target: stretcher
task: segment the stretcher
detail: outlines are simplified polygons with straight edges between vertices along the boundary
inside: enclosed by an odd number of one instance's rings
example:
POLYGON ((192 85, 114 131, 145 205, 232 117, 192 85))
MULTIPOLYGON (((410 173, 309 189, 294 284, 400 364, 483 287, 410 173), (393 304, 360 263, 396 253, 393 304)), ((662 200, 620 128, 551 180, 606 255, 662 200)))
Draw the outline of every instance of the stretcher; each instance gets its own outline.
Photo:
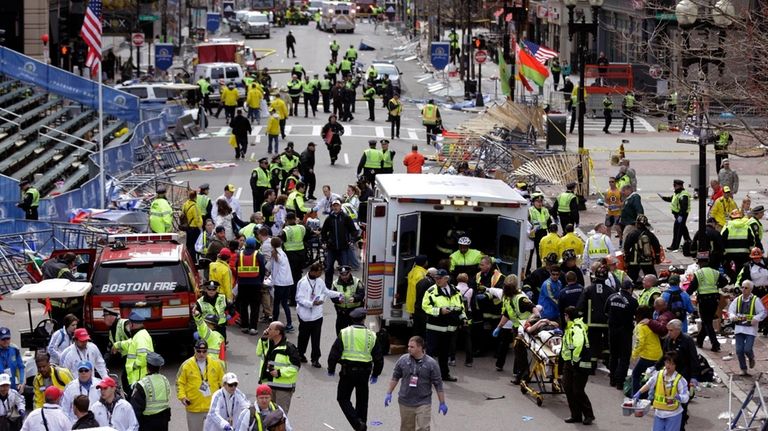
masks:
POLYGON ((529 353, 528 376, 520 382, 521 392, 532 397, 538 406, 543 405, 543 394, 559 394, 564 393, 561 383, 561 378, 559 366, 559 357, 561 348, 562 338, 558 331, 544 330, 532 335, 522 329, 515 342, 523 343, 529 353))

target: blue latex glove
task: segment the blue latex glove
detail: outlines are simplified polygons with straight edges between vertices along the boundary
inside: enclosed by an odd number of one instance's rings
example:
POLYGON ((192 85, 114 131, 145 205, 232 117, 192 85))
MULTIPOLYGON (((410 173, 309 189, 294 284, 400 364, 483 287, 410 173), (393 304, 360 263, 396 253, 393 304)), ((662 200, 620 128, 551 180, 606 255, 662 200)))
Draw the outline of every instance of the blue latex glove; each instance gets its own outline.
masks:
POLYGON ((233 431, 233 429, 231 425, 228 424, 224 426, 223 431, 233 431))
POLYGON ((378 379, 377 376, 371 376, 370 379, 370 384, 376 384, 378 379))
POLYGON ((443 414, 443 415, 447 415, 448 409, 447 404, 443 403, 440 403, 439 408, 439 412, 443 414))
POLYGON ((335 372, 333 371, 328 371, 327 373, 328 377, 333 377, 335 376, 335 372))
POLYGON ((690 381, 690 385, 696 387, 698 387, 699 383, 696 378, 692 378, 690 381))
POLYGON ((494 337, 498 337, 500 333, 501 328, 497 327, 493 330, 492 335, 494 337))
POLYGON ((641 394, 640 391, 638 391, 631 397, 635 400, 638 400, 639 399, 641 394))
POLYGON ((392 393, 387 393, 385 396, 384 404, 386 408, 387 407, 388 407, 392 400, 392 393))
POLYGON ((676 219, 677 223, 682 223, 683 219, 683 217, 682 216, 678 216, 676 219))
POLYGON ((19 410, 18 412, 19 416, 23 419, 25 416, 25 410, 19 410))

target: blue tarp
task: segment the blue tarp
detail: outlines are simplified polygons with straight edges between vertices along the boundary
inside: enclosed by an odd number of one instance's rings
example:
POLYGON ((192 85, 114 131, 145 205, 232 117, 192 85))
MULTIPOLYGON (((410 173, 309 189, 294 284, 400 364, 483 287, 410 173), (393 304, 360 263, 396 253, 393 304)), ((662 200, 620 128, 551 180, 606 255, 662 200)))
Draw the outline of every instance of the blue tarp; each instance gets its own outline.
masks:
MULTIPOLYGON (((98 83, 81 77, 58 68, 53 67, 4 47, 0 47, 0 73, 8 76, 40 87, 50 92, 83 104, 98 111, 98 83)), ((103 85, 103 103, 104 113, 135 124, 140 122, 139 99, 134 95, 103 85)))

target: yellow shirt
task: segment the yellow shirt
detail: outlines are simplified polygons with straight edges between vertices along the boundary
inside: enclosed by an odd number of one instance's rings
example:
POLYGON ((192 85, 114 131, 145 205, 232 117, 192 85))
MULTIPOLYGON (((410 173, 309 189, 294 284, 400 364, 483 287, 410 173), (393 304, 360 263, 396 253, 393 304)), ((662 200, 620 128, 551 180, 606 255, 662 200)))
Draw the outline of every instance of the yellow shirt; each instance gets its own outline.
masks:
POLYGON ((565 235, 559 239, 559 253, 558 255, 561 259, 564 251, 570 249, 574 251, 578 255, 582 253, 584 248, 584 241, 574 233, 570 232, 565 235))
POLYGON ((278 115, 280 120, 285 120, 288 116, 288 110, 286 105, 284 101, 279 98, 274 98, 270 104, 270 108, 273 108, 278 115))
POLYGON ((659 337, 645 324, 637 324, 633 332, 633 347, 631 355, 631 362, 639 358, 656 361, 662 357, 663 353, 662 351, 659 337))
POLYGON ((606 209, 606 214, 609 216, 621 216, 621 210, 623 205, 621 197, 621 193, 619 189, 614 190, 608 189, 605 193, 605 200, 604 204, 606 209))
POLYGON ((224 295, 228 302, 233 302, 232 281, 232 277, 231 270, 228 263, 220 260, 218 260, 209 264, 209 280, 216 281, 219 283, 219 288, 218 292, 224 295))
POLYGON ((238 102, 239 95, 236 88, 231 89, 227 87, 221 90, 221 100, 225 106, 237 106, 238 102))
POLYGON ((420 281, 425 278, 427 272, 426 269, 418 265, 414 265, 408 274, 407 277, 408 282, 405 305, 405 310, 410 314, 414 314, 415 310, 415 303, 417 294, 416 289, 416 284, 420 281))
POLYGON ((249 108, 256 109, 260 107, 261 102, 263 98, 263 93, 257 86, 252 86, 248 91, 248 93, 246 101, 249 108))
POLYGON ((226 371, 224 363, 220 360, 208 356, 204 372, 201 372, 195 357, 189 358, 182 364, 177 373, 176 383, 177 391, 177 399, 182 400, 185 398, 190 401, 190 405, 186 406, 186 410, 193 413, 200 413, 207 412, 210 408, 213 393, 217 391, 221 386, 223 377, 226 371), (207 384, 207 391, 204 393, 201 389, 204 379, 207 384))
POLYGON ((559 258, 560 254, 560 236, 556 233, 548 233, 545 237, 541 239, 539 246, 539 256, 543 259, 551 253, 555 253, 559 258))
POLYGON ((267 135, 271 135, 276 136, 280 134, 279 115, 270 115, 269 120, 268 118, 267 125, 265 131, 267 135))
POLYGON ((732 199, 728 199, 724 196, 715 201, 712 207, 710 212, 710 216, 714 218, 721 227, 725 226, 728 220, 731 211, 738 208, 734 200, 732 199))

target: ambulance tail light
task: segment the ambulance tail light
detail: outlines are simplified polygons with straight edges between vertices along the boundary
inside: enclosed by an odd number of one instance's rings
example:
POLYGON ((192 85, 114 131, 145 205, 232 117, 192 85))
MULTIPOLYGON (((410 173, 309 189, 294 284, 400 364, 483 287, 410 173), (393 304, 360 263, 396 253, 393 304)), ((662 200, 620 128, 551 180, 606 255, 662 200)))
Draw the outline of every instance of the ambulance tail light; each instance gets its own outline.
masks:
POLYGON ((125 243, 154 242, 178 242, 178 233, 173 233, 157 234, 151 233, 149 234, 139 234, 117 235, 110 235, 108 238, 109 243, 114 243, 118 241, 125 243))
POLYGON ((385 217, 386 215, 386 205, 377 205, 379 206, 375 206, 373 216, 376 217, 385 217))
POLYGON ((175 299, 171 299, 168 301, 168 305, 171 306, 178 306, 182 305, 181 299, 177 299, 177 298, 175 299))
POLYGON ((440 204, 443 202, 439 199, 434 199, 412 198, 398 198, 398 202, 405 203, 411 203, 432 204, 440 204))

